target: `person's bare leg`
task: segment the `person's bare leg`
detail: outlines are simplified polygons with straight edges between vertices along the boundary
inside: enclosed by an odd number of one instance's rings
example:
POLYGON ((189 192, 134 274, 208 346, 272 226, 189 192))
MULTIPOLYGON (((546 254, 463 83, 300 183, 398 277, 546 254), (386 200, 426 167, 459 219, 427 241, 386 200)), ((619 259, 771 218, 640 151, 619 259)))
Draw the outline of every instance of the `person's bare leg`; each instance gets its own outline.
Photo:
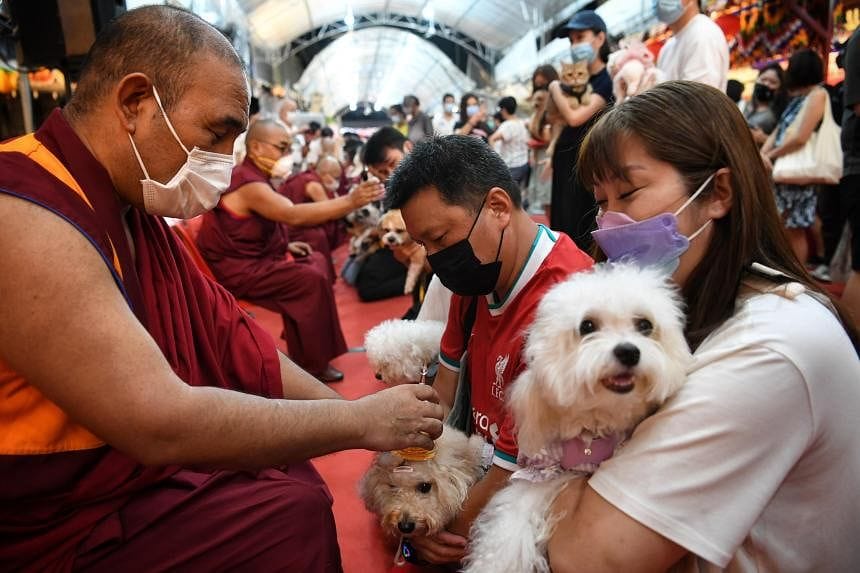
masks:
POLYGON ((801 264, 806 264, 808 257, 808 245, 805 228, 786 228, 786 232, 793 251, 797 257, 801 264))

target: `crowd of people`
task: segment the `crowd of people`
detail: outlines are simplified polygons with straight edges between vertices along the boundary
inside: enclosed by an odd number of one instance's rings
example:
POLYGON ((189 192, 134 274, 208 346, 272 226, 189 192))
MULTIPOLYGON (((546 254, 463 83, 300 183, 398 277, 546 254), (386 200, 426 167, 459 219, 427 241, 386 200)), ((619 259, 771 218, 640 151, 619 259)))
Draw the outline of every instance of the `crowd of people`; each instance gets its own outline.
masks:
POLYGON ((686 339, 696 359, 680 392, 639 426, 619 454, 562 492, 552 506, 559 519, 547 549, 552 571, 755 570, 851 571, 860 567, 856 534, 860 439, 854 426, 860 403, 860 137, 860 40, 855 32, 845 48, 843 90, 827 91, 820 54, 806 48, 760 70, 748 101, 730 99, 728 47, 723 33, 694 0, 660 0, 656 13, 672 34, 651 66, 656 85, 635 89, 624 79, 603 18, 591 9, 577 12, 558 32, 571 43, 561 70, 543 64, 533 71, 529 101, 503 96, 492 105, 478 93, 443 94, 432 118, 412 93, 388 108, 389 123, 367 137, 315 121, 299 125, 293 100, 266 114, 249 94, 243 66, 229 42, 203 19, 170 5, 130 9, 96 39, 72 100, 33 133, 0 145, 0 291, 0 483, 0 568, 64 570, 177 569, 340 571, 341 562, 329 491, 308 459, 347 449, 432 448, 460 389, 468 388, 475 429, 494 449, 490 469, 469 491, 460 514, 439 534, 409 538, 411 561, 454 566, 464 558, 471 526, 488 501, 519 467, 516 426, 503 395, 525 367, 524 337, 543 294, 565 278, 606 260, 660 267, 686 303, 686 339), (346 279, 365 301, 402 295, 408 270, 392 248, 363 252, 357 223, 394 209, 427 259, 406 318, 424 318, 430 306, 446 324, 434 384, 404 384, 349 401, 334 391, 344 376, 331 362, 347 350, 332 285, 346 279), (778 166, 839 117, 844 161, 840 183, 777 178, 778 166), (288 358, 236 300, 275 310, 282 318, 288 358), (840 248, 850 253, 841 301, 826 289, 840 248), (196 220, 197 261, 166 221, 196 220), (137 51, 142 42, 164 46, 157 55, 137 51))

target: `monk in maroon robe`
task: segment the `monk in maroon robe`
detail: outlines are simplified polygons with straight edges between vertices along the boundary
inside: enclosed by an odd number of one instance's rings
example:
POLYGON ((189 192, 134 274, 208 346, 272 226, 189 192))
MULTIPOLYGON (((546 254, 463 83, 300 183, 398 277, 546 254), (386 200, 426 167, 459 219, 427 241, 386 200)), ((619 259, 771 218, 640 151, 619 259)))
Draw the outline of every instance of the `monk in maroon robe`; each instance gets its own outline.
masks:
MULTIPOLYGON (((337 192, 340 187, 343 170, 338 160, 332 156, 322 156, 313 168, 291 176, 278 188, 278 192, 297 204, 326 201, 339 196, 337 192)), ((290 228, 290 236, 291 240, 307 242, 315 251, 323 253, 331 262, 331 253, 346 240, 345 224, 341 218, 313 226, 294 226, 290 228)))
POLYGON ((129 11, 108 26, 94 43, 73 98, 63 112, 55 112, 37 133, 0 144, 0 370, 0 571, 88 571, 241 570, 340 571, 340 559, 327 488, 306 459, 347 448, 396 449, 408 446, 429 447, 442 430, 435 391, 423 385, 404 385, 348 402, 277 352, 273 340, 242 311, 228 292, 201 274, 161 216, 190 216, 211 205, 226 186, 233 140, 247 125, 248 94, 241 62, 226 38, 198 17, 170 6, 151 6, 129 11))
POLYGON ((237 215, 227 207, 228 199, 236 190, 254 182, 268 185, 268 178, 247 156, 243 163, 234 168, 230 186, 217 207, 205 215, 197 238, 198 247, 218 281, 235 295, 281 314, 284 326, 283 333, 291 358, 306 371, 332 382, 338 376, 328 362, 346 352, 347 348, 340 325, 332 287, 333 275, 327 243, 323 235, 324 253, 316 250, 298 258, 288 251, 290 235, 285 225, 252 213, 246 216, 237 215))

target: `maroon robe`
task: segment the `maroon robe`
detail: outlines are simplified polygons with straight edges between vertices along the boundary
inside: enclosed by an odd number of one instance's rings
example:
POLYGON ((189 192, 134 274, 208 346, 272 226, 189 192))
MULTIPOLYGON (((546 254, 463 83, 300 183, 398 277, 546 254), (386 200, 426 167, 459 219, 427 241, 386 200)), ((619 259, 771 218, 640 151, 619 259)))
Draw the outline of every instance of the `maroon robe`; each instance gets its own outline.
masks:
MULTIPOLYGON (((331 259, 331 253, 346 240, 345 224, 341 218, 312 226, 290 226, 290 236, 292 240, 304 241, 331 259)), ((312 182, 318 183, 325 188, 318 174, 313 170, 308 170, 291 176, 278 188, 278 192, 290 199, 294 204, 312 203, 313 199, 308 196, 306 190, 307 185, 312 182)), ((334 198, 331 193, 326 190, 326 195, 330 198, 334 198)))
MULTIPOLYGON (((237 568, 252 562, 260 568, 292 567, 296 570, 339 571, 339 557, 328 489, 308 461, 265 472, 192 471, 177 467, 146 467, 104 443, 96 448, 55 450, 41 454, 0 451, 0 570, 69 571, 73 569, 98 569, 100 563, 123 563, 112 570, 196 569, 237 568), (308 533, 305 523, 319 524, 320 530, 308 533), (271 525, 272 514, 291 516, 271 525)), ((57 109, 35 135, 35 141, 59 160, 60 167, 49 171, 21 152, 0 151, 0 192, 46 208, 76 227, 101 255, 130 308, 161 349, 176 374, 188 384, 213 386, 275 398, 283 397, 279 358, 271 337, 241 310, 228 292, 202 274, 162 219, 131 208, 125 217, 135 249, 134 257, 122 223, 123 208, 106 170, 92 156, 57 109), (63 167, 84 193, 80 196, 56 175, 63 167)), ((0 361, 0 396, 11 404, 15 373, 0 361)), ((23 410, 0 418, 0 432, 16 432, 27 412, 23 410)), ((78 427, 55 406, 48 404, 67 425, 78 427)), ((48 401, 18 376, 25 389, 48 401)))
MULTIPOLYGON (((291 357, 299 366, 314 374, 321 374, 332 359, 346 352, 347 348, 338 317, 328 266, 322 254, 315 252, 307 257, 296 259, 288 258, 286 226, 255 214, 243 217, 229 211, 222 203, 211 212, 205 214, 197 239, 199 249, 218 281, 236 296, 281 314, 284 325, 284 335, 291 357)), ((250 182, 270 183, 264 173, 247 160, 235 168, 227 194, 250 182)))

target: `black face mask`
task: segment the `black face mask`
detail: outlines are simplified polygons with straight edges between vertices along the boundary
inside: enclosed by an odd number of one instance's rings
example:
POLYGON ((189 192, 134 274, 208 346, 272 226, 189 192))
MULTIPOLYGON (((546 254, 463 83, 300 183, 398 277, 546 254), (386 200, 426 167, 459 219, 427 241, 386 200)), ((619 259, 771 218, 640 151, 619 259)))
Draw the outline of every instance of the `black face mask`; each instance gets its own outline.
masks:
POLYGON ((466 238, 448 247, 428 256, 428 261, 444 286, 460 296, 476 296, 490 294, 495 288, 500 276, 501 266, 499 259, 504 233, 504 228, 501 235, 495 261, 491 263, 483 264, 475 255, 469 240, 483 209, 484 201, 481 206, 466 238))
POLYGON ((772 89, 762 84, 757 83, 754 87, 753 97, 755 100, 763 103, 767 103, 773 100, 775 93, 772 89))

